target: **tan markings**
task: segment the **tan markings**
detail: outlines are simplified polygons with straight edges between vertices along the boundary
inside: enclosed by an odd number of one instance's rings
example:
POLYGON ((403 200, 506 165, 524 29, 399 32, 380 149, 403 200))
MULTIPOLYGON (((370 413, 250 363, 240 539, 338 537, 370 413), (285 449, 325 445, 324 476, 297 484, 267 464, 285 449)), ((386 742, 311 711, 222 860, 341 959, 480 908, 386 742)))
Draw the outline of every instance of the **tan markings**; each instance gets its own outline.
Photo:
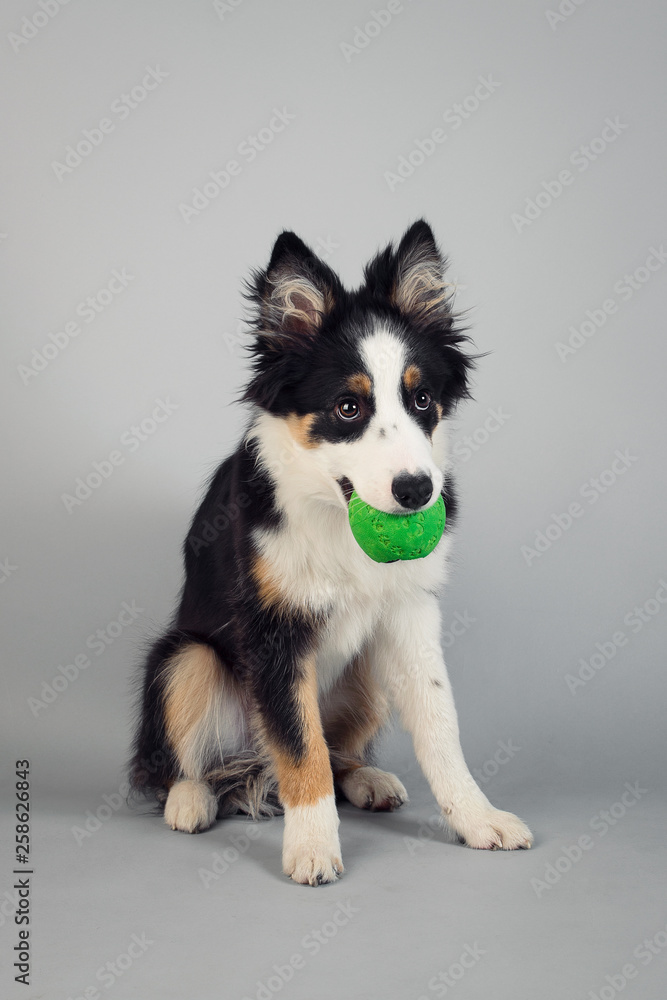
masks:
POLYGON ((180 763, 187 756, 193 736, 206 715, 222 681, 220 663, 211 647, 193 643, 171 658, 167 666, 168 676, 165 687, 165 722, 167 737, 180 763))
POLYGON ((303 416, 299 416, 295 413, 291 413, 285 418, 289 430, 293 437, 303 448, 312 449, 318 447, 318 442, 314 441, 311 436, 311 431, 315 418, 315 414, 307 414, 303 416))
POLYGON ((257 553, 253 559, 251 566, 251 573, 256 583, 258 596, 262 606, 275 612, 288 613, 294 618, 307 622, 311 625, 316 625, 321 620, 318 612, 314 611, 303 605, 295 603, 283 589, 282 582, 266 556, 257 553))
POLYGON ((252 566, 252 573, 257 586, 259 599, 264 607, 275 606, 279 607, 286 603, 286 598, 282 591, 266 556, 257 555, 252 566))
POLYGON ((324 313, 326 314, 330 313, 333 309, 335 304, 335 300, 333 294, 330 289, 326 289, 323 296, 324 313))
POLYGON ((443 415, 443 408, 441 404, 435 401, 435 405, 438 416, 438 420, 441 420, 443 415))
POLYGON ((415 365, 411 365, 406 368, 403 377, 403 381, 407 390, 411 392, 415 390, 419 385, 422 378, 420 369, 415 365))
POLYGON ((279 746, 269 744, 279 787, 279 796, 284 805, 289 807, 313 805, 326 796, 333 794, 333 779, 328 748, 324 739, 318 704, 316 671, 314 656, 310 656, 303 662, 304 674, 298 686, 297 697, 302 721, 305 755, 297 762, 279 746))
POLYGON ((390 712, 388 699, 373 677, 368 657, 362 653, 350 663, 327 695, 323 706, 322 715, 327 743, 330 748, 335 772, 337 777, 365 763, 367 748, 379 729, 387 722, 390 712))
POLYGON ((349 390, 353 393, 367 397, 371 397, 372 385, 370 377, 364 373, 356 373, 348 378, 346 385, 349 390))
POLYGON ((194 781, 203 780, 214 761, 222 761, 225 755, 246 746, 248 735, 248 696, 232 673, 207 644, 193 642, 172 657, 165 666, 164 705, 165 728, 168 741, 175 753, 179 775, 194 781))

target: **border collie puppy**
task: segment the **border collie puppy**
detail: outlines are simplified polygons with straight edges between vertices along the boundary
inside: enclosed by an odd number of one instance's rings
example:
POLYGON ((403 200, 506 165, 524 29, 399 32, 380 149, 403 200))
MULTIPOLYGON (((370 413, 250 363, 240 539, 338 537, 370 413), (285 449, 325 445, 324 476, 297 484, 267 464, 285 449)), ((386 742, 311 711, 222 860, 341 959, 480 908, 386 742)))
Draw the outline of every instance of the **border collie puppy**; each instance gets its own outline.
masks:
POLYGON ((449 827, 471 848, 512 850, 531 846, 532 834, 518 817, 494 808, 472 778, 461 751, 455 706, 439 642, 441 591, 456 504, 447 463, 448 419, 466 391, 473 359, 461 349, 467 339, 455 326, 441 256, 429 226, 421 220, 408 229, 397 248, 390 244, 366 266, 363 286, 352 292, 294 233, 283 232, 276 241, 267 269, 253 273, 248 294, 254 305, 254 368, 243 398, 253 406, 250 424, 236 452, 219 466, 196 513, 184 545, 186 579, 178 609, 167 633, 153 646, 145 667, 141 712, 131 770, 134 789, 157 796, 169 828, 194 833, 208 829, 218 817, 241 811, 255 817, 284 811, 283 870, 298 883, 315 885, 334 881, 343 871, 335 793, 362 809, 394 810, 407 800, 399 778, 373 766, 372 745, 394 706, 413 738, 416 755, 449 827), (427 509, 443 494, 448 528, 432 554, 416 560, 377 564, 357 545, 348 522, 348 502, 353 488, 368 505, 393 514, 427 509))

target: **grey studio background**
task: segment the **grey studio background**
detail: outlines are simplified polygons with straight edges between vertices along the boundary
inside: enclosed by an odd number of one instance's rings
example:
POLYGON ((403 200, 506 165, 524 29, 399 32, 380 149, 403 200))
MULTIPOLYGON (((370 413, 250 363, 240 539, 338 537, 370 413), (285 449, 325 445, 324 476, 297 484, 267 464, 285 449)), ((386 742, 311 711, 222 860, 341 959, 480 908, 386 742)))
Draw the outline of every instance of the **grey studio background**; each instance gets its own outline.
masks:
POLYGON ((0 875, 0 951, 6 995, 40 998, 290 998, 296 1000, 527 997, 662 1000, 667 972, 664 727, 667 572, 663 503, 665 479, 665 10, 660 2, 442 2, 76 2, 7 0, 2 9, 3 177, 0 219, 4 314, 2 385, 5 433, 1 551, 3 848, 0 875), (245 377, 241 282, 251 267, 265 263, 277 232, 294 228, 352 285, 368 257, 420 215, 428 218, 451 261, 450 273, 482 359, 472 401, 457 416, 454 458, 463 504, 442 633, 469 762, 493 803, 525 817, 537 837, 532 852, 478 853, 450 844, 434 822, 435 804, 400 730, 386 738, 380 759, 406 783, 412 801, 396 815, 369 815, 341 806, 345 879, 313 893, 280 875, 281 820, 255 827, 229 819, 199 838, 171 834, 158 817, 125 808, 122 769, 129 741, 132 680, 144 645, 169 617, 181 584, 181 541, 205 479, 238 439, 246 414, 232 401, 245 377), (31 983, 15 983, 14 760, 30 759, 32 804, 31 983))

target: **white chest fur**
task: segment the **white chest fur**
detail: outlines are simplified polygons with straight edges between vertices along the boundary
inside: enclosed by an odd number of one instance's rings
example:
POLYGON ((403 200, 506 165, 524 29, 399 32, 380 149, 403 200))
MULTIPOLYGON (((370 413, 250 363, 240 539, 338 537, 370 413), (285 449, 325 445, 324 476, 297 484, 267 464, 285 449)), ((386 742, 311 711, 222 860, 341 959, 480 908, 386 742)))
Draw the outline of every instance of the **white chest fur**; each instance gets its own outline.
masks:
POLYGON ((297 508, 291 503, 279 530, 258 532, 255 541, 291 603, 314 612, 324 612, 327 617, 327 625, 321 637, 317 658, 318 681, 321 692, 327 690, 354 656, 367 644, 382 616, 389 613, 395 602, 419 601, 424 591, 438 588, 444 580, 446 539, 425 559, 387 564, 377 564, 359 548, 350 530, 345 507, 303 496, 297 508))
POLYGON ((422 559, 388 564, 377 564, 357 545, 349 526, 347 505, 321 448, 304 448, 292 437, 284 420, 263 413, 257 417, 252 434, 258 444, 260 459, 274 483, 276 505, 283 515, 279 528, 256 532, 254 540, 284 594, 289 596, 290 603, 313 612, 326 613, 328 623, 320 639, 317 662, 320 691, 326 690, 350 661, 368 642, 382 616, 390 613, 396 602, 421 602, 424 592, 438 589, 444 583, 448 537, 444 537, 432 554, 422 559))

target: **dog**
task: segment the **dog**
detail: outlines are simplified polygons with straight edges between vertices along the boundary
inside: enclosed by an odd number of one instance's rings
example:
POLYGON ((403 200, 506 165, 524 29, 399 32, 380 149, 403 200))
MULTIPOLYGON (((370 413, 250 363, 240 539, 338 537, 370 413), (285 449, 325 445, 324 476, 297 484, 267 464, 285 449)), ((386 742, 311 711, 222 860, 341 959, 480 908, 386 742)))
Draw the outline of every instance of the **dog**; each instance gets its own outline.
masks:
POLYGON ((173 623, 148 654, 130 772, 133 788, 159 799, 167 826, 190 834, 208 829, 218 817, 241 812, 255 818, 284 812, 283 871, 299 884, 333 883, 343 872, 336 796, 366 810, 395 810, 408 799, 402 781, 374 765, 373 743, 395 708, 412 737, 416 756, 449 827, 471 848, 512 850, 531 847, 532 833, 517 816, 494 808, 471 776, 460 746, 457 716, 439 640, 441 594, 457 500, 448 464, 448 425, 458 403, 469 396, 470 372, 477 358, 467 353, 468 336, 458 328, 443 259, 429 225, 421 219, 367 263, 361 288, 347 291, 334 272, 293 233, 284 231, 276 240, 267 269, 254 271, 246 286, 252 310, 252 373, 242 398, 252 408, 248 428, 236 452, 218 467, 184 543, 185 583, 173 623), (350 528, 347 506, 353 489, 367 503, 383 512, 410 515, 444 498, 447 526, 437 548, 424 558, 376 563, 357 545, 350 528))

